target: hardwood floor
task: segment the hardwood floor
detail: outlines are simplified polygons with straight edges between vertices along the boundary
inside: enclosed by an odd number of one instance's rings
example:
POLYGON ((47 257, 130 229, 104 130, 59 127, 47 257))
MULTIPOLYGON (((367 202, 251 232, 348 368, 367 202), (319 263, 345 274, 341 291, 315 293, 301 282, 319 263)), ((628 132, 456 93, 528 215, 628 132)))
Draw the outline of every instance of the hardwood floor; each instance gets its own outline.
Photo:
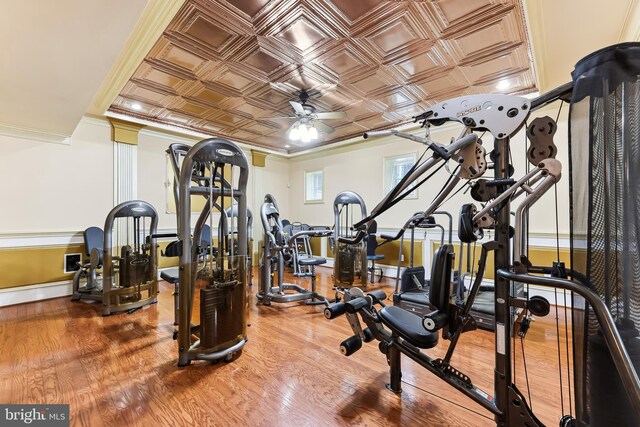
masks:
MULTIPOLYGON (((403 357, 403 393, 399 397, 384 388, 388 378, 386 359, 373 341, 347 359, 338 352, 339 343, 352 334, 345 317, 329 321, 321 315, 322 308, 297 304, 261 306, 255 304, 256 274, 251 291, 249 341, 240 357, 231 363, 210 364, 198 361, 188 367, 178 368, 176 342, 172 340, 173 324, 172 287, 162 281, 158 304, 135 312, 102 317, 97 306, 64 298, 0 308, 0 403, 70 403, 71 425, 96 426, 178 426, 182 425, 241 426, 395 425, 474 426, 495 425, 489 413, 408 359, 403 357)), ((556 425, 561 413, 555 314, 553 306, 550 315, 533 323, 524 343, 534 411, 548 425, 556 425)), ((490 332, 474 331, 463 335, 451 365, 470 376, 476 386, 492 393, 494 339, 490 332)), ((564 314, 560 311, 560 342, 562 350, 564 413, 568 412, 568 392, 565 343, 564 314)), ((527 395, 519 339, 515 342, 518 354, 516 370, 519 388, 527 395)), ((330 269, 318 268, 319 290, 330 296, 330 269)), ((429 355, 443 356, 449 342, 442 340, 436 349, 428 350, 429 355)), ((393 280, 387 277, 381 286, 390 292, 393 280)), ((308 279, 286 279, 308 286, 308 279)))

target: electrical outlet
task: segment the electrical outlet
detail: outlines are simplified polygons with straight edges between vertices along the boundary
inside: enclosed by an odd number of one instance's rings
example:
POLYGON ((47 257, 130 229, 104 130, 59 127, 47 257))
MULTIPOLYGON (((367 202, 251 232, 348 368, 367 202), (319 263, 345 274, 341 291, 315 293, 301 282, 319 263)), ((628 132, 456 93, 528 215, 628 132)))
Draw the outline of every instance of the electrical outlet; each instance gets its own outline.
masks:
POLYGON ((401 262, 404 262, 404 254, 401 254, 400 259, 401 262))
POLYGON ((64 273, 67 274, 74 273, 80 269, 79 265, 82 261, 82 253, 74 253, 72 254, 64 254, 64 273))

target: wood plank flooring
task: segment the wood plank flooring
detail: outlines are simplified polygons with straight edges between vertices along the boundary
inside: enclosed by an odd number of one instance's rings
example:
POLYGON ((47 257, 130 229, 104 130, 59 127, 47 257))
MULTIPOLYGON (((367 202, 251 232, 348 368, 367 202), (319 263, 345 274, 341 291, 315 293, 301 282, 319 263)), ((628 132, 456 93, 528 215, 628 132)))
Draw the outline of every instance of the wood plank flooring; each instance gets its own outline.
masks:
MULTIPOLYGON (((391 425, 414 426, 494 426, 489 413, 408 359, 403 357, 403 393, 397 396, 387 390, 388 374, 385 356, 379 352, 376 342, 367 344, 351 357, 343 357, 338 350, 339 343, 352 334, 345 317, 329 321, 322 316, 322 308, 291 303, 287 305, 256 306, 254 292, 258 286, 256 273, 251 291, 249 341, 240 357, 233 362, 214 365, 196 361, 189 367, 178 368, 176 342, 172 340, 173 324, 173 287, 162 281, 158 304, 134 312, 103 317, 96 305, 63 298, 0 308, 0 403, 70 403, 71 425, 84 426, 331 426, 336 425, 387 426, 391 425)), ((524 342, 533 409, 547 425, 556 425, 561 414, 555 312, 553 308, 550 315, 534 322, 524 342)), ((462 336, 452 365, 472 378, 474 384, 492 393, 494 339, 491 332, 473 331, 462 336)), ((568 414, 568 376, 566 363, 564 314, 561 309, 559 316, 564 412, 568 414)), ((518 338, 516 371, 519 388, 527 395, 520 342, 518 338)), ((319 290, 330 296, 330 269, 318 268, 319 290)), ((442 339, 437 348, 427 351, 431 356, 442 357, 449 343, 442 339)), ((391 292, 392 279, 387 278, 374 286, 391 292)), ((309 286, 309 279, 296 279, 288 275, 287 280, 309 286)))

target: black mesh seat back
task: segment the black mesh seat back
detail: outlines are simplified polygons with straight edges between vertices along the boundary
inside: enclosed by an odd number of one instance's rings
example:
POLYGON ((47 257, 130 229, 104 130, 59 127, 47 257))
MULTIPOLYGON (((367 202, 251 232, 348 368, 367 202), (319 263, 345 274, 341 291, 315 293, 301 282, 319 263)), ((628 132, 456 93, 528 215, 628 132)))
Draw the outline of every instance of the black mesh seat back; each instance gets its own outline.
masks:
POLYGON ((204 247, 208 247, 211 246, 212 241, 211 234, 211 229, 209 225, 208 224, 204 224, 202 230, 200 240, 200 246, 204 247))
POLYGON ((287 239, 293 235, 294 233, 292 224, 288 223, 289 224, 284 225, 282 231, 287 238, 287 239))
POLYGON ((104 245, 104 233, 102 229, 98 227, 90 227, 83 231, 83 236, 85 247, 85 251, 87 256, 89 257, 93 249, 97 249, 102 250, 104 245))
POLYGON ((375 251, 378 245, 377 239, 375 234, 368 234, 367 237, 367 258, 372 257, 376 255, 375 251))
POLYGON ((453 245, 446 244, 439 247, 436 251, 433 258, 430 283, 430 289, 429 302, 440 311, 447 311, 451 293, 451 279, 454 255, 453 245))
POLYGON ((400 289, 401 293, 409 292, 422 289, 425 287, 425 270, 423 266, 418 266, 414 267, 406 267, 401 276, 401 285, 400 289))

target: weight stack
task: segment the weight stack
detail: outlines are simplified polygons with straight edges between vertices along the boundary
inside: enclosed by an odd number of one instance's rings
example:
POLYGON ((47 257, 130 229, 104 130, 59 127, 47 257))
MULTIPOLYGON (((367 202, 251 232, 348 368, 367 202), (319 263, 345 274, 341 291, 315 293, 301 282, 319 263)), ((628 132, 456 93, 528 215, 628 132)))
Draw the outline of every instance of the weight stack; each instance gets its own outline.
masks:
MULTIPOLYGON (((200 289, 200 323, 201 327, 200 336, 201 348, 214 351, 231 346, 246 336, 246 288, 242 280, 233 280, 219 281, 207 276, 207 286, 200 289)), ((237 277, 244 278, 244 267, 237 277)))

